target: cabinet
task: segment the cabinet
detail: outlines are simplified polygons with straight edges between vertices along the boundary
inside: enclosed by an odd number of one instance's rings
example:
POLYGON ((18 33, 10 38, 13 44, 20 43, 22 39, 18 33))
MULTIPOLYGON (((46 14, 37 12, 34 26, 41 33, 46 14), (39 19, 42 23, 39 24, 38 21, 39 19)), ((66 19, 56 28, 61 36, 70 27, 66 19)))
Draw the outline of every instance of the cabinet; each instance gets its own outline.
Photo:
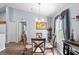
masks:
POLYGON ((4 48, 5 50, 5 43, 6 35, 4 34, 0 34, 0 50, 1 52, 4 48))
POLYGON ((76 54, 79 55, 79 41, 75 41, 65 40, 62 42, 64 43, 63 54, 68 55, 76 54))
POLYGON ((5 50, 5 46, 6 36, 6 22, 2 20, 0 20, 0 50, 1 52, 4 48, 5 50))

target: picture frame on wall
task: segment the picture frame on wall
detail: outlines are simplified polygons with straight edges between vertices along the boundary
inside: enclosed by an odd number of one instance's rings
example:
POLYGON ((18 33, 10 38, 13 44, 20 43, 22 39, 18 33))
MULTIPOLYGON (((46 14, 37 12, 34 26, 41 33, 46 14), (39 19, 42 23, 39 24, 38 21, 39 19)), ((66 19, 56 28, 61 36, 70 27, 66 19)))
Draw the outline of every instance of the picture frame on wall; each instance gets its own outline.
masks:
POLYGON ((45 22, 36 22, 36 29, 39 30, 46 30, 47 26, 47 23, 45 22))
POLYGON ((42 38, 42 33, 36 33, 36 38, 42 38))

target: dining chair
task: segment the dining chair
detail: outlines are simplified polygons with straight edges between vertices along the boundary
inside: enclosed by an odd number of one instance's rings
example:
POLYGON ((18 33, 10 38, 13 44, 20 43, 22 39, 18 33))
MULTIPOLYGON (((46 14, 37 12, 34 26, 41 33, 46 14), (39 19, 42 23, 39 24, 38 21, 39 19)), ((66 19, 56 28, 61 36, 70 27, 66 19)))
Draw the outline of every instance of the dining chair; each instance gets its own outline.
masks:
POLYGON ((46 41, 44 37, 44 39, 40 38, 41 39, 33 38, 32 39, 32 54, 39 53, 37 54, 41 53, 44 54, 45 50, 45 41, 46 41))
POLYGON ((27 54, 31 53, 32 45, 27 43, 27 37, 24 31, 21 36, 21 40, 23 44, 23 56, 27 51, 28 53, 27 54))
POLYGON ((54 34, 52 34, 52 38, 50 42, 46 42, 45 48, 48 49, 52 50, 54 56, 54 49, 56 45, 55 43, 56 35, 54 34))

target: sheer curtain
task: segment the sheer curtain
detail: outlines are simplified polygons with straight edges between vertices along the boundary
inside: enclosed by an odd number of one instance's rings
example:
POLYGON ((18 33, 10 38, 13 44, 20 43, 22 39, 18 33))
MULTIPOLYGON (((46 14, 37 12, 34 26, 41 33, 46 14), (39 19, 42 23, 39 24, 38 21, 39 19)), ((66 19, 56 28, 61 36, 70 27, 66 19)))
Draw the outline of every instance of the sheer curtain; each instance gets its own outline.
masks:
POLYGON ((62 41, 63 39, 64 41, 63 29, 62 25, 62 21, 59 16, 58 19, 56 21, 56 33, 55 31, 56 35, 56 39, 58 43, 63 44, 62 41))

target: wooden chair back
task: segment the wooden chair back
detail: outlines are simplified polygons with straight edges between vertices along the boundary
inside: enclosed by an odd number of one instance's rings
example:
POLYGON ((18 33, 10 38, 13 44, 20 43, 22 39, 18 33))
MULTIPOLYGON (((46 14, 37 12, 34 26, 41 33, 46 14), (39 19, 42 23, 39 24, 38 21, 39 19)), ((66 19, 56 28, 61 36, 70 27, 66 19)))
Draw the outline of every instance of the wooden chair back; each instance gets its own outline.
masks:
POLYGON ((33 55, 35 53, 43 53, 44 55, 45 47, 45 41, 47 40, 40 38, 42 39, 32 38, 32 51, 33 55))
POLYGON ((52 39, 51 44, 52 42, 53 47, 55 47, 55 43, 56 35, 54 34, 52 34, 52 39))

